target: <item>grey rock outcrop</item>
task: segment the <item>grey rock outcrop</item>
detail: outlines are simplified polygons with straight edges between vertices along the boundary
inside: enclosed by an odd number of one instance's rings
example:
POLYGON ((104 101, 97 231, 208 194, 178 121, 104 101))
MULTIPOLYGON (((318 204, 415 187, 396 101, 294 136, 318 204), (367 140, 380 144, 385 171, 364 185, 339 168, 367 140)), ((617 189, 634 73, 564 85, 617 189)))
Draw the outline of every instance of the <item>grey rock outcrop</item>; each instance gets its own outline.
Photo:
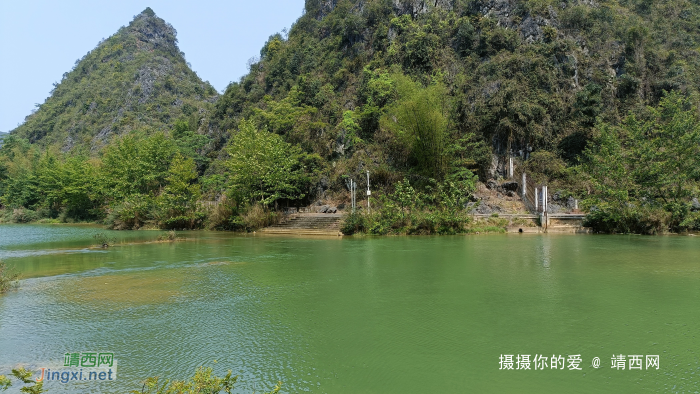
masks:
POLYGON ((428 12, 431 7, 434 7, 446 9, 452 9, 452 1, 448 0, 393 0, 394 11, 399 15, 410 14, 414 16, 428 12))
POLYGON ((506 181, 508 182, 503 182, 498 188, 498 190, 504 194, 508 194, 509 192, 513 192, 517 191, 519 187, 519 183, 514 181, 506 181))
POLYGON ((697 197, 695 198, 693 198, 691 202, 691 211, 695 212, 700 211, 700 202, 697 197))
MULTIPOLYGON (((436 7, 450 10, 453 8, 453 0, 393 0, 393 4, 394 12, 398 15, 403 15, 408 14, 414 16, 428 12, 432 8, 436 7)), ((337 5, 338 0, 307 0, 306 5, 306 10, 317 10, 317 19, 321 19, 332 12, 337 5)), ((356 10, 361 10, 365 2, 359 1, 355 7, 356 10)))

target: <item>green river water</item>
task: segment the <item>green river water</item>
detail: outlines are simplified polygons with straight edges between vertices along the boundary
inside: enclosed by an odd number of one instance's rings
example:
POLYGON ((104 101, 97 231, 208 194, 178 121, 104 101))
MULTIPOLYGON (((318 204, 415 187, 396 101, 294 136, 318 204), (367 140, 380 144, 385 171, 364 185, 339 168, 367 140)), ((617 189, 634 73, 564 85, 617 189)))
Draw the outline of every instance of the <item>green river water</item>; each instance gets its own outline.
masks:
POLYGON ((262 392, 282 380, 283 392, 338 393, 700 393, 700 237, 668 236, 529 235, 525 234, 424 237, 296 238, 205 232, 182 233, 188 240, 172 243, 151 243, 160 232, 108 232, 119 244, 106 250, 89 248, 99 227, 78 226, 0 225, 0 258, 25 274, 19 290, 0 297, 0 375, 21 364, 31 369, 62 362, 65 352, 113 351, 118 362, 118 379, 111 382, 45 382, 50 393, 121 393, 140 388, 139 381, 148 376, 183 377, 191 375, 198 365, 211 365, 220 375, 229 369, 240 376, 236 393, 262 392), (500 370, 500 355, 581 356, 581 370, 500 370), (611 368, 613 355, 659 355, 659 369, 621 370, 611 368), (592 366, 593 357, 601 358, 600 369, 592 366))

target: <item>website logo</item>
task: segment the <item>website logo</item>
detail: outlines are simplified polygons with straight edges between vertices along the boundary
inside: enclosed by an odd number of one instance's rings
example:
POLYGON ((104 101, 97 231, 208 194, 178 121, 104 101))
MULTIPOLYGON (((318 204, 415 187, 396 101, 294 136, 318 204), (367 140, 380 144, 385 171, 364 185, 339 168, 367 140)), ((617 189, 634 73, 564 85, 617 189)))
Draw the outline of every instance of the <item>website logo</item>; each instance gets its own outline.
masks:
POLYGON ((35 380, 38 382, 57 382, 64 383, 84 381, 112 381, 117 379, 117 361, 112 352, 72 352, 64 354, 62 365, 57 363, 56 365, 40 368, 39 376, 35 380))

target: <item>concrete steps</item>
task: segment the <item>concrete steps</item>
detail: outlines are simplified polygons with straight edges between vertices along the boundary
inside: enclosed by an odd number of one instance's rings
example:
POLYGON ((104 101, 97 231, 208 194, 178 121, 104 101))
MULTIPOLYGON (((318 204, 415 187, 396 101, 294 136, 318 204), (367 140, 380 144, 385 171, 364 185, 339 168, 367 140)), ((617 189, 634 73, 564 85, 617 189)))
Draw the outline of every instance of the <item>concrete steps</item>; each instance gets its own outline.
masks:
POLYGON ((280 223, 260 230, 261 233, 272 234, 311 235, 338 235, 340 232, 340 226, 343 216, 342 214, 303 213, 287 215, 284 220, 280 223))
POLYGON ((590 233, 591 231, 589 228, 583 227, 583 222, 586 216, 582 214, 549 214, 549 223, 547 227, 547 232, 558 233, 590 233))

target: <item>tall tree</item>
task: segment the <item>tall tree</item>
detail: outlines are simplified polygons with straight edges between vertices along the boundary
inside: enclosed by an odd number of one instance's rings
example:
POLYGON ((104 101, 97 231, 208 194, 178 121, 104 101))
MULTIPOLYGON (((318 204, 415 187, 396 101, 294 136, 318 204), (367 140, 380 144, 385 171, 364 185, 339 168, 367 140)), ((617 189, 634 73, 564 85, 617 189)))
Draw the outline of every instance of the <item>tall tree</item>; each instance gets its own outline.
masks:
POLYGON ((226 165, 230 172, 230 190, 232 195, 245 202, 258 201, 266 206, 281 198, 292 199, 303 198, 305 194, 301 188, 305 175, 301 159, 303 155, 299 148, 284 141, 279 135, 263 130, 258 130, 251 121, 243 120, 240 124, 239 129, 233 136, 230 145, 226 148, 229 155, 226 165))

